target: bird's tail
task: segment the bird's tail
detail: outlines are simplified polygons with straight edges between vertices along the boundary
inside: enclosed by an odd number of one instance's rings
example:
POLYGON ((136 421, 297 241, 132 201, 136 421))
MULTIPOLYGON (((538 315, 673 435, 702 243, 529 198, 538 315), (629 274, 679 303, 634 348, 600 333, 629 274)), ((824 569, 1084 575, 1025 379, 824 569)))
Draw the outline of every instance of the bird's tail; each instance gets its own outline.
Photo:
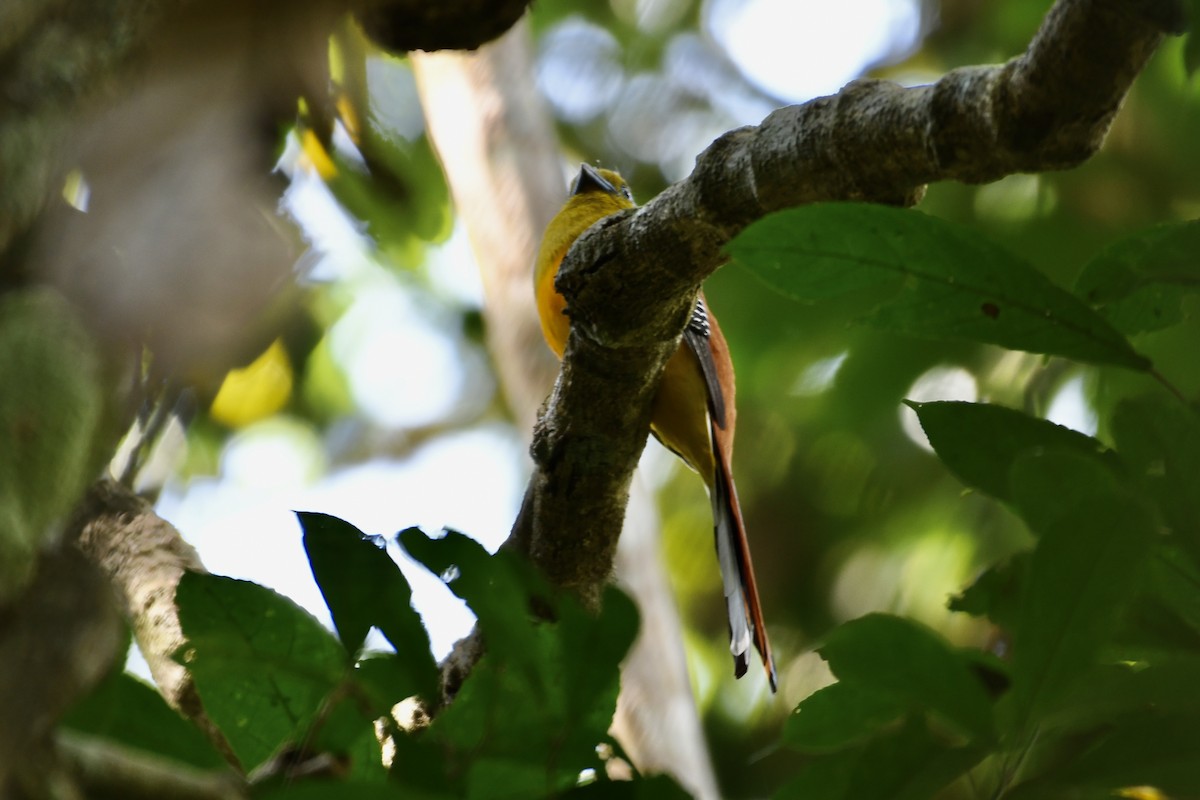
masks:
MULTIPOLYGON (((735 663, 735 676, 739 678, 746 673, 748 666, 748 654, 751 640, 761 656, 772 692, 776 691, 777 683, 776 671, 765 626, 744 525, 727 455, 719 446, 716 450, 714 483, 711 495, 713 510, 716 544, 727 607, 731 640, 730 647, 735 663)), ((715 428, 712 433, 716 442, 718 433, 715 428)))

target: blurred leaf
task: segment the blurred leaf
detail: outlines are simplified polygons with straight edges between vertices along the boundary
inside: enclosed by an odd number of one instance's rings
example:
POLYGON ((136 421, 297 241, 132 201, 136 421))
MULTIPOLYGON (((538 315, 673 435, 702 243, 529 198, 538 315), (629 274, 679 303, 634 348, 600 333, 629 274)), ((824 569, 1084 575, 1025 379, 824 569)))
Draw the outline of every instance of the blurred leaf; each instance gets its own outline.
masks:
POLYGON ((1192 78, 1200 67, 1200 0, 1184 0, 1187 20, 1187 33, 1183 51, 1183 62, 1185 74, 1188 78, 1192 78))
POLYGON ((850 800, 849 788, 855 774, 861 767, 859 762, 863 759, 862 749, 842 751, 826 757, 817 758, 804 764, 798 776, 781 787, 773 796, 774 800, 809 800, 809 798, 822 798, 826 800, 850 800))
POLYGON ((329 422, 353 413, 355 405, 348 379, 333 355, 329 335, 324 335, 309 354, 302 375, 301 395, 304 401, 306 411, 317 420, 329 422))
POLYGON ((291 397, 294 379, 292 367, 282 338, 278 338, 249 365, 231 370, 226 374, 210 407, 210 413, 213 419, 232 428, 242 428, 273 415, 282 409, 291 397))
POLYGON ((34 555, 44 538, 53 533, 50 523, 68 514, 100 467, 94 450, 104 404, 98 353, 70 304, 48 288, 7 293, 0 297, 0 370, 4 383, 0 399, 0 603, 23 588, 31 574, 34 555))
POLYGON ((1003 501, 1010 502, 1012 498, 1009 482, 1011 465, 1024 452, 1059 450, 1092 457, 1117 469, 1119 463, 1096 439, 1048 421, 1036 418, 1015 410, 992 404, 961 402, 905 403, 915 411, 934 450, 950 471, 963 482, 1003 501))
POLYGON ((348 780, 339 780, 318 779, 293 781, 283 785, 256 789, 253 796, 258 800, 449 800, 450 796, 420 793, 414 792, 407 787, 393 783, 382 783, 348 780))
POLYGON ((818 690, 801 702, 784 724, 782 743, 803 752, 825 752, 835 750, 868 738, 882 728, 898 721, 906 712, 908 705, 890 692, 873 690, 856 684, 839 682, 818 690))
POLYGON ((1056 798, 1081 796, 1077 790, 1103 790, 1106 794, 1081 794, 1085 797, 1099 796, 1112 797, 1117 789, 1134 786, 1153 786, 1167 797, 1186 798, 1200 796, 1200 761, 1195 756, 1200 750, 1200 715, 1159 710, 1127 714, 1109 719, 1110 733, 1077 757, 1059 762, 1051 769, 1005 796, 1020 800, 1043 797, 1056 798))
POLYGON ((1148 589, 1163 601, 1164 606, 1188 624, 1194 632, 1200 634, 1200 568, 1187 553, 1161 543, 1155 550, 1154 557, 1150 560, 1147 581, 1148 589))
POLYGON ((414 695, 412 688, 413 683, 412 666, 409 659, 396 653, 374 653, 360 659, 355 666, 353 677, 358 686, 366 695, 375 716, 385 715, 398 703, 414 695))
POLYGON ((960 594, 951 598, 948 604, 950 610, 987 618, 1002 628, 1011 630, 1017 621, 1023 588, 1026 578, 1030 553, 1022 552, 1014 555, 1006 561, 993 565, 986 570, 966 589, 960 594))
POLYGON ((1161 542, 1156 545, 1141 582, 1139 595, 1123 621, 1119 639, 1123 645, 1134 648, 1135 652, 1142 650, 1175 652, 1188 651, 1200 653, 1200 569, 1187 553, 1166 543, 1161 542))
POLYGON ((1200 290, 1200 220, 1153 227, 1118 241, 1100 253, 1085 266, 1076 283, 1075 293, 1092 305, 1117 329, 1128 335, 1157 330, 1176 324, 1183 319, 1182 301, 1185 296, 1200 290))
POLYGON ((554 776, 553 772, 542 765, 525 761, 488 758, 477 758, 468 767, 466 797, 470 800, 525 800, 529 798, 554 797, 565 787, 562 776, 554 776))
MULTIPOLYGON (((1063 800, 1068 797, 1072 800, 1112 800, 1124 797, 1133 800, 1168 800, 1152 793, 1139 793, 1115 794, 1113 790, 1106 788, 1084 787, 1073 787, 1068 789, 1052 784, 1030 781, 1019 785, 1003 794, 1004 800, 1063 800)), ((1121 787, 1121 789, 1130 789, 1136 791, 1136 787, 1121 787)))
POLYGON ((428 798, 436 797, 455 798, 461 797, 461 791, 452 786, 448 776, 447 749, 438 742, 420 732, 410 733, 397 730, 391 738, 394 750, 390 771, 391 782, 404 786, 405 797, 428 798))
POLYGON ((1050 709, 1047 720, 1050 725, 1063 725, 1078 729, 1085 726, 1099 725, 1108 726, 1113 719, 1134 712, 1150 712, 1167 708, 1173 713, 1200 714, 1200 693, 1195 691, 1196 676, 1200 674, 1200 654, 1157 656, 1152 661, 1126 662, 1099 665, 1081 676, 1062 695, 1060 704, 1050 709))
POLYGON ((338 201, 355 217, 366 222, 368 232, 379 248, 400 265, 410 269, 420 264, 424 243, 444 240, 449 235, 453 219, 449 203, 449 193, 440 166, 426 137, 422 136, 411 142, 377 132, 373 131, 362 154, 367 160, 367 168, 335 152, 333 158, 335 173, 326 183, 338 201))
POLYGON ((911 717, 900 726, 871 740, 864 746, 817 759, 806 766, 799 776, 774 795, 777 800, 808 800, 815 797, 824 800, 926 800, 967 771, 986 754, 979 748, 949 746, 932 734, 921 718, 911 717))
POLYGON ((1154 518, 1146 506, 1116 483, 1110 472, 1088 457, 1062 451, 1020 456, 1013 466, 1012 489, 1018 512, 1041 538, 1030 560, 1013 647, 1012 676, 1018 723, 1023 724, 1056 700, 1075 678, 1091 666, 1115 627, 1117 618, 1137 584, 1155 534, 1154 518))
POLYGON ((974 676, 984 687, 990 698, 998 698, 1007 692, 1011 685, 1008 662, 992 652, 967 647, 957 651, 966 659, 974 676))
POLYGON ((284 742, 304 734, 314 720, 326 695, 338 684, 347 666, 346 655, 335 638, 312 617, 289 599, 257 584, 214 575, 185 572, 175 593, 182 629, 187 642, 175 656, 189 671, 208 714, 224 734, 247 771, 271 756, 284 742))
POLYGON ((888 290, 890 299, 863 319, 873 327, 910 334, 994 344, 1008 348, 1068 357, 1081 361, 1146 370, 1151 364, 1099 315, 1016 256, 971 231, 920 213, 871 204, 832 203, 810 205, 772 214, 749 226, 726 247, 734 258, 776 289, 803 302, 815 302, 874 287, 888 290))
POLYGON ((1123 400, 1112 414, 1112 433, 1118 450, 1133 474, 1140 476, 1149 494, 1153 497, 1182 544, 1194 554, 1200 553, 1200 422, 1194 408, 1185 406, 1175 398, 1158 395, 1147 395, 1123 400))
POLYGON ((409 219, 415 235, 425 241, 442 242, 451 232, 453 218, 450 206, 449 190, 437 157, 427 136, 422 135, 411 141, 380 134, 379 139, 383 146, 372 148, 372 165, 386 165, 387 171, 410 187, 406 203, 412 214, 409 219))
MULTIPOLYGON (((300 744, 305 754, 320 754, 336 758, 339 764, 339 777, 349 781, 369 781, 382 783, 388 779, 388 773, 383 763, 383 751, 375 730, 375 721, 389 714, 392 708, 372 708, 352 691, 334 690, 321 707, 319 720, 309 730, 300 744)), ((285 781, 289 776, 281 776, 285 781)))
POLYGON ((227 766, 225 762, 195 725, 170 708, 156 690, 129 674, 117 671, 108 676, 89 696, 73 707, 61 723, 64 727, 84 733, 105 738, 120 744, 154 754, 201 769, 221 769, 227 766))
POLYGON ((396 649, 396 659, 391 663, 393 676, 398 682, 392 686, 399 699, 415 694, 432 701, 440 696, 440 672, 431 652, 428 635, 418 614, 412 606, 410 586, 381 543, 377 544, 348 522, 321 513, 297 512, 304 533, 303 541, 314 576, 329 608, 343 645, 350 654, 357 653, 371 627, 378 627, 396 649))
POLYGON ((835 628, 819 651, 839 680, 874 693, 884 693, 911 708, 931 711, 955 725, 961 733, 972 739, 990 739, 994 734, 991 699, 971 669, 970 662, 933 631, 911 620, 882 614, 869 614, 835 628))
POLYGON ((657 775, 647 778, 636 778, 631 781, 610 781, 602 778, 589 784, 575 788, 563 794, 562 797, 583 800, 688 800, 691 796, 672 779, 665 775, 657 775))

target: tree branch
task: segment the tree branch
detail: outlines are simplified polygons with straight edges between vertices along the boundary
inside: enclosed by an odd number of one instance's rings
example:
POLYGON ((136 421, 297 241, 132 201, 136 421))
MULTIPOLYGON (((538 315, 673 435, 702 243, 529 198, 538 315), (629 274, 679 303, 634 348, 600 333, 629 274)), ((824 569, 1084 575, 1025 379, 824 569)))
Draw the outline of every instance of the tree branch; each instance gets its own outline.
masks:
POLYGON ((231 772, 205 771, 122 746, 105 739, 64 731, 58 735, 59 754, 67 769, 87 797, 120 797, 129 800, 168 798, 175 800, 237 800, 248 797, 244 779, 231 772))
POLYGON ((567 300, 572 329, 561 373, 531 447, 536 465, 526 506, 512 533, 554 582, 594 601, 609 574, 625 508, 630 478, 646 439, 651 403, 664 362, 673 352, 699 284, 726 260, 722 248, 735 233, 769 212, 817 201, 850 199, 911 206, 921 198, 925 184, 935 180, 990 181, 1011 173, 1064 169, 1081 163, 1097 151, 1132 81, 1167 34, 1181 31, 1183 11, 1174 0, 1060 0, 1050 11, 1026 52, 1003 65, 956 69, 931 86, 905 88, 880 80, 858 80, 835 95, 775 111, 761 125, 731 131, 714 142, 698 159, 694 173, 639 210, 610 218, 583 235, 565 259, 556 284, 567 300))
POLYGON ((107 575, 118 595, 140 649, 165 700, 192 720, 222 755, 234 766, 238 763, 225 737, 206 714, 189 672, 171 657, 185 643, 174 595, 183 571, 207 572, 197 554, 173 526, 157 515, 150 503, 116 482, 105 478, 94 483, 77 510, 72 525, 80 550, 107 575))

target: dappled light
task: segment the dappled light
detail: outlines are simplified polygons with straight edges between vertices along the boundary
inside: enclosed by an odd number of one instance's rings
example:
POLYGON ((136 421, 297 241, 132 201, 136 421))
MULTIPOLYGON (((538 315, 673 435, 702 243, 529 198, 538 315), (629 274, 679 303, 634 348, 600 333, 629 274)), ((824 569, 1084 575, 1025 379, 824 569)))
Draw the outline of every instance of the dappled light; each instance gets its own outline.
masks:
MULTIPOLYGON (((978 398, 978 390, 975 377, 967 370, 961 367, 940 366, 929 370, 920 376, 905 394, 905 399, 918 403, 936 400, 952 400, 973 401, 978 398)), ((927 438, 922 430, 912 409, 905 406, 898 411, 905 433, 913 442, 926 449, 932 451, 927 438)))
POLYGON ((921 4, 912 0, 844 0, 838 3, 796 3, 789 0, 716 0, 706 4, 706 27, 751 81, 781 101, 794 102, 832 93, 870 67, 913 50, 921 32, 921 4), (841 44, 835 48, 827 46, 832 37, 841 44))

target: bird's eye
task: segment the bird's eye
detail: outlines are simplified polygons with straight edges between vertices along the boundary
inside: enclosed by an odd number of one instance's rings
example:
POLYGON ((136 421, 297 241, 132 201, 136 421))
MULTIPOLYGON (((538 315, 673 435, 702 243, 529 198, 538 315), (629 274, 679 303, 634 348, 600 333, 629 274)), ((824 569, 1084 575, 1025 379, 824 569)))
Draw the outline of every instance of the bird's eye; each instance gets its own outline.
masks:
POLYGON ((628 185, 623 185, 620 190, 620 194, 628 200, 633 201, 632 191, 628 185))

